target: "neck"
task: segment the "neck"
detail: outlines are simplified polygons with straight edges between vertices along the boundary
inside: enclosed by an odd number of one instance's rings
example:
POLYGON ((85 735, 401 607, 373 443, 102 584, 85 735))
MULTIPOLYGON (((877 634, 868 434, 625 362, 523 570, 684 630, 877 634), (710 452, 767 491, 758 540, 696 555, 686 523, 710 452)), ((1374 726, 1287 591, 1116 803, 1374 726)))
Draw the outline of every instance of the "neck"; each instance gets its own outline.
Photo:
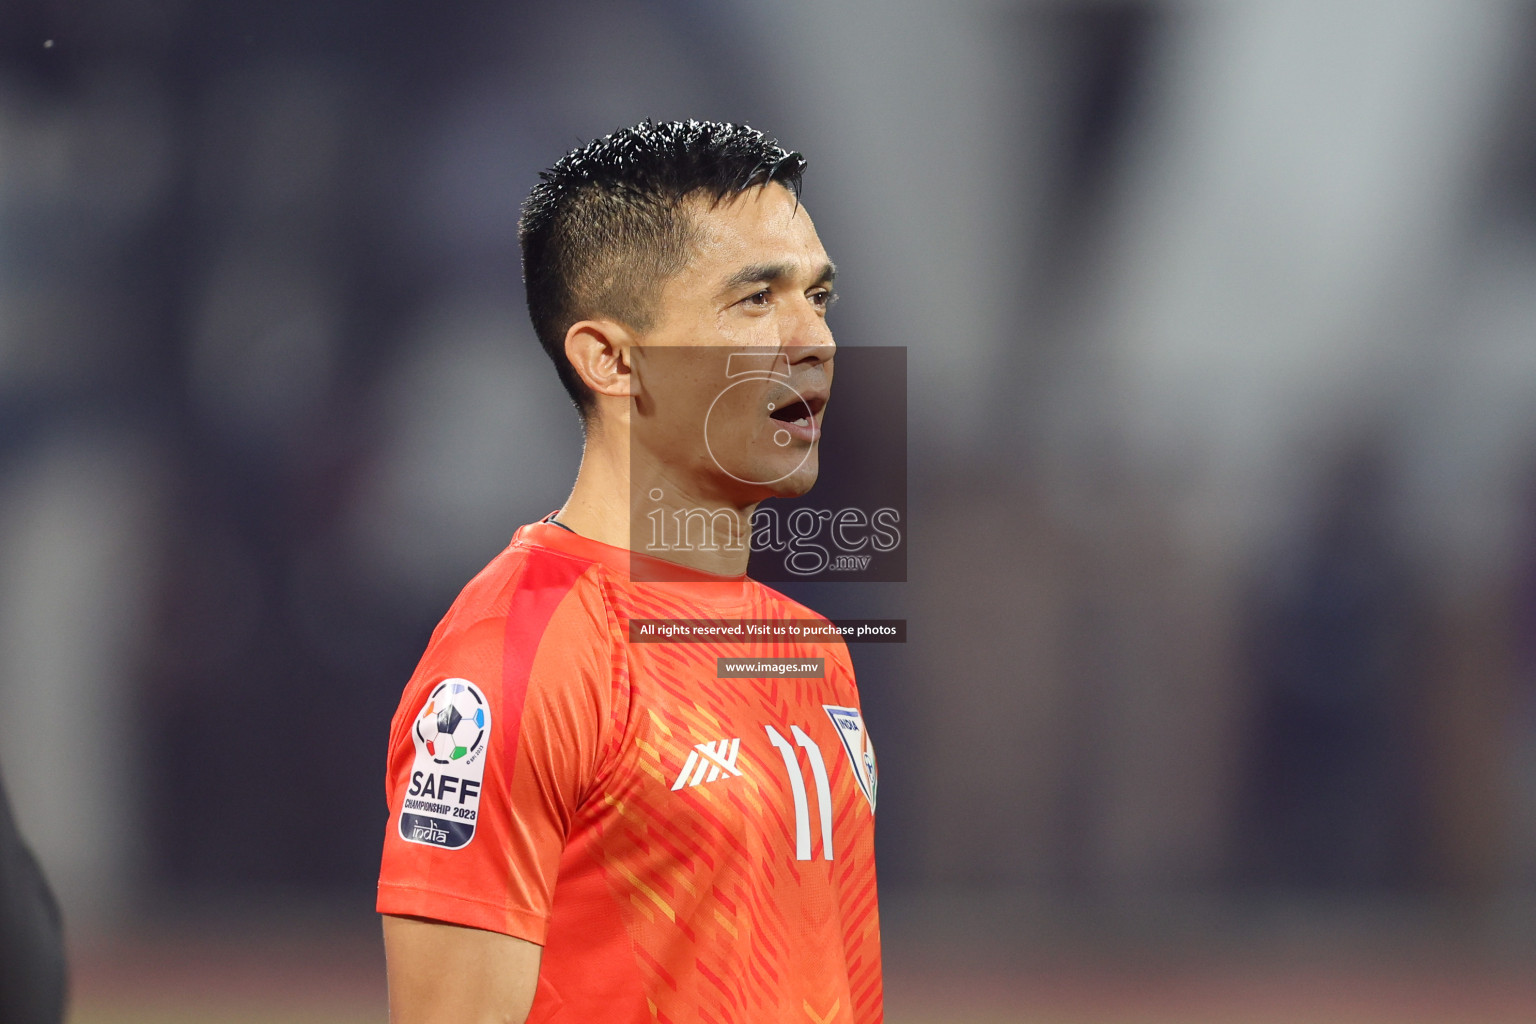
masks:
POLYGON ((746 571, 750 548, 750 524, 757 502, 740 506, 721 496, 710 496, 647 451, 628 451, 629 445, 613 440, 618 431, 590 430, 585 440, 582 459, 572 491, 557 518, 574 531, 593 540, 671 561, 697 570, 722 575, 740 575, 746 571), (713 536, 713 549, 700 545, 713 536))

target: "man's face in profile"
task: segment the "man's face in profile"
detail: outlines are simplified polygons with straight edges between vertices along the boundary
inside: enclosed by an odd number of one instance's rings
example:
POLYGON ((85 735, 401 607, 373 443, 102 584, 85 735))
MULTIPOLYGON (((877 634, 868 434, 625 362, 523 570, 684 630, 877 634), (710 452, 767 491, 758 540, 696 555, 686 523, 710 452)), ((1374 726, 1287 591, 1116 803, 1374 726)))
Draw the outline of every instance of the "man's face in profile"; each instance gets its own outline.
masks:
POLYGON ((833 270, 807 212, 784 187, 774 184, 755 188, 712 207, 701 201, 693 211, 698 237, 689 265, 662 285, 656 325, 644 337, 633 363, 641 386, 632 421, 632 440, 661 462, 665 476, 683 484, 700 498, 743 507, 770 496, 794 496, 807 492, 817 479, 821 425, 832 379, 835 345, 824 318, 830 301, 833 270))

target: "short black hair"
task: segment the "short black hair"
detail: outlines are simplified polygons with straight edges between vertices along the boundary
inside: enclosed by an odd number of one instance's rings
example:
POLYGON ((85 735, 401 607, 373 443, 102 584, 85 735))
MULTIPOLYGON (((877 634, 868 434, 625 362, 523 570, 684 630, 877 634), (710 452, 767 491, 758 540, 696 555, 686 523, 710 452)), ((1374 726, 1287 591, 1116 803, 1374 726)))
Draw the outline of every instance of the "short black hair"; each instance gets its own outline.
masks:
POLYGON ((571 325, 588 317, 607 316, 643 332, 651 326, 661 285, 687 264, 696 234, 685 203, 701 196, 714 204, 756 186, 777 182, 798 196, 806 159, 747 125, 692 120, 658 123, 648 120, 589 142, 564 156, 542 174, 523 204, 519 233, 528 310, 540 343, 555 364, 563 385, 585 419, 595 399, 565 355, 565 336, 571 325))

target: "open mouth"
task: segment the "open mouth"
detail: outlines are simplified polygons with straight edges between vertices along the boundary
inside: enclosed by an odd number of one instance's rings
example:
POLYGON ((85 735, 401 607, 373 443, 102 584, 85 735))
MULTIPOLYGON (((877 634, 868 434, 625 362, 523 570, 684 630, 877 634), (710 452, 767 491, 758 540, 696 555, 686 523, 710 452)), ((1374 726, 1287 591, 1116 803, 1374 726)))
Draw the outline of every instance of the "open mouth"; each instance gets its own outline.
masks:
POLYGON ((825 398, 819 395, 812 395, 807 397, 794 396, 792 400, 771 410, 768 416, 783 425, 775 430, 774 441, 782 446, 793 440, 812 443, 819 436, 820 430, 815 418, 825 403, 825 398))
POLYGON ((802 399, 798 399, 788 404, 775 408, 770 414, 770 418, 783 422, 802 426, 807 425, 811 422, 814 416, 814 412, 807 401, 802 399))

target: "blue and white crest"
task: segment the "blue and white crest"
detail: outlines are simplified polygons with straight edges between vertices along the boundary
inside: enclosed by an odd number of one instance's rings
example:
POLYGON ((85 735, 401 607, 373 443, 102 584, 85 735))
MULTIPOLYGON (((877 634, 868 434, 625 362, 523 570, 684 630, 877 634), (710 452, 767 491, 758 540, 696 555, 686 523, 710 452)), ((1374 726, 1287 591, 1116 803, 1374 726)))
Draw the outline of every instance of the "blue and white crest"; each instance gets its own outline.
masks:
POLYGON ((875 808, 878 779, 877 765, 872 742, 858 709, 832 705, 823 705, 835 727, 849 759, 856 782, 869 803, 872 814, 875 808))

